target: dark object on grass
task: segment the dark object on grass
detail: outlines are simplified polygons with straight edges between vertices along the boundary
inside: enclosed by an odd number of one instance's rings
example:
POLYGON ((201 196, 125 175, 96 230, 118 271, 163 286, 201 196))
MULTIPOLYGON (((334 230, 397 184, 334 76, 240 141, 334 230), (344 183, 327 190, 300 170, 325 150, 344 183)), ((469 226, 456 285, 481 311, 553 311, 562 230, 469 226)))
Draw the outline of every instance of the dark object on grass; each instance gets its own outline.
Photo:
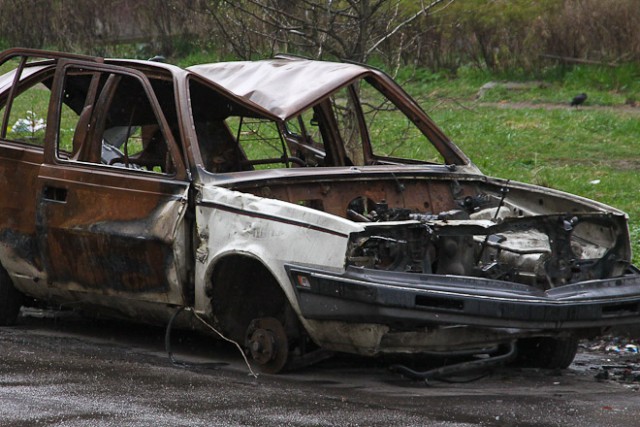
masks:
POLYGON ((585 93, 581 93, 573 98, 570 105, 572 106, 576 106, 576 107, 584 103, 584 102, 587 98, 587 94, 585 93))

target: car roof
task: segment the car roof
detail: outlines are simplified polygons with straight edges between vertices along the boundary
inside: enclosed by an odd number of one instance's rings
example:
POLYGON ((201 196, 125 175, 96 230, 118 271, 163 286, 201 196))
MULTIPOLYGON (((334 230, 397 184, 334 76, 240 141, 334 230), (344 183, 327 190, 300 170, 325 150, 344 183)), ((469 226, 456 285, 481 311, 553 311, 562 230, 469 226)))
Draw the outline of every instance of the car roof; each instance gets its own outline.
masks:
MULTIPOLYGON (((195 65, 187 68, 188 72, 192 73, 213 84, 222 92, 227 94, 269 116, 285 120, 310 107, 337 90, 353 81, 368 75, 377 76, 384 74, 377 70, 363 65, 347 63, 313 60, 288 56, 280 56, 273 59, 253 61, 235 61, 195 65)), ((185 72, 182 68, 166 63, 140 60, 90 57, 86 56, 19 48, 3 51, 1 56, 22 55, 37 58, 94 60, 120 66, 161 70, 175 75, 185 72)), ((52 64, 45 61, 43 65, 32 63, 23 72, 21 79, 43 70, 52 64)), ((14 73, 10 72, 2 76, 0 83, 2 92, 12 85, 14 73)))
MULTIPOLYGON (((15 77, 16 68, 0 76, 0 93, 2 93, 9 89, 13 84, 15 77)), ((21 78, 23 80, 43 70, 49 68, 53 67, 50 65, 43 65, 41 66, 30 66, 24 69, 21 78)))
POLYGON ((258 105, 272 114, 284 120, 304 110, 338 89, 358 78, 379 73, 375 70, 361 65, 285 57, 267 60, 224 62, 191 66, 188 70, 212 82, 239 97, 258 105))

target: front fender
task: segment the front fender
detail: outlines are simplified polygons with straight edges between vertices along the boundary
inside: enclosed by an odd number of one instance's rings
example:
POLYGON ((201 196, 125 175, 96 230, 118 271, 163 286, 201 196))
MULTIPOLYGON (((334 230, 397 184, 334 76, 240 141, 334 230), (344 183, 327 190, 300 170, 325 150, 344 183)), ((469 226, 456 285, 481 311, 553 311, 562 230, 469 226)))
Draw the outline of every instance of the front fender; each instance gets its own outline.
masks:
POLYGON ((344 269, 347 245, 350 233, 363 230, 358 224, 330 214, 294 204, 212 186, 203 188, 196 207, 196 311, 204 312, 208 304, 205 290, 217 261, 231 255, 242 255, 258 260, 276 279, 295 310, 299 312, 295 293, 290 284, 284 265, 293 261, 299 265, 316 266, 338 272, 344 269))

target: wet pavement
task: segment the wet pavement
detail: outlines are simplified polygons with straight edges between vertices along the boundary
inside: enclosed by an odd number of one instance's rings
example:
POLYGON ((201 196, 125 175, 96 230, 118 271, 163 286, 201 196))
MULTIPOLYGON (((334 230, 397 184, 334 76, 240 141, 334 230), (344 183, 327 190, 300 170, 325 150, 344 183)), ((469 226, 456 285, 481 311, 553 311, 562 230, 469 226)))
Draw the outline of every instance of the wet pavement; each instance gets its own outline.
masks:
POLYGON ((389 361, 347 357, 334 358, 303 370, 277 376, 259 375, 257 379, 251 376, 242 358, 233 346, 198 334, 174 331, 172 340, 175 359, 188 365, 181 367, 171 364, 164 347, 164 329, 113 321, 88 320, 74 315, 33 312, 20 320, 19 326, 0 328, 0 426, 426 426, 634 426, 640 417, 640 387, 632 375, 626 378, 615 377, 613 371, 626 366, 631 373, 639 361, 637 354, 615 353, 592 343, 584 344, 571 368, 560 372, 533 369, 501 368, 469 383, 419 382, 407 380, 388 370, 389 361), (611 376, 605 378, 604 371, 611 371, 611 376))

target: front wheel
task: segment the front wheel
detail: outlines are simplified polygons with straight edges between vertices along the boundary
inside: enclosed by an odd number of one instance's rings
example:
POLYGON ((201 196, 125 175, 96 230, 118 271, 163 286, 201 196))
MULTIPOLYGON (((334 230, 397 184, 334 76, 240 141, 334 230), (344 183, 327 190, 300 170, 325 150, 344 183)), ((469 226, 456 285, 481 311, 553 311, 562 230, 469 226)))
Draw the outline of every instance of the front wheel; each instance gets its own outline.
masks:
POLYGON ((0 267, 0 326, 9 326, 15 324, 21 307, 24 301, 24 295, 15 289, 8 274, 4 268, 0 267))
POLYGON ((540 337, 542 338, 529 338, 519 340, 517 345, 518 353, 516 364, 526 367, 530 367, 550 369, 565 369, 571 364, 577 352, 578 346, 578 339, 574 337, 562 338, 540 337))
POLYGON ((266 318, 254 319, 249 326, 246 335, 245 345, 254 362, 258 365, 263 373, 274 374, 279 373, 285 366, 288 360, 289 346, 287 335, 285 329, 279 320, 269 317, 266 318))

